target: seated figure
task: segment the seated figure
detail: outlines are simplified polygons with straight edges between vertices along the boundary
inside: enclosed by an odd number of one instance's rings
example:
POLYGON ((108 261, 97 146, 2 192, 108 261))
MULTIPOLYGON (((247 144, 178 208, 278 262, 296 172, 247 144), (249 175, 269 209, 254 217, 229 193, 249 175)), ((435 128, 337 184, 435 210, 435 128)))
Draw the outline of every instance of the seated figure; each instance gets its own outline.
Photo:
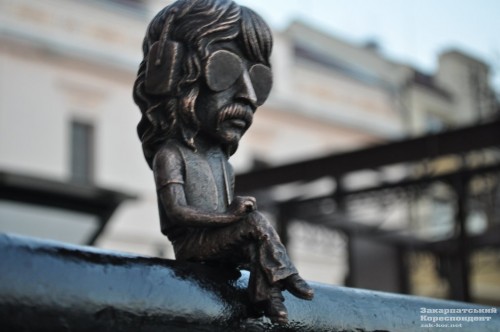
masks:
POLYGON ((272 74, 269 60, 272 47, 272 37, 269 27, 256 13, 229 0, 178 0, 158 13, 148 27, 143 45, 144 58, 140 66, 134 88, 134 99, 143 114, 137 128, 146 160, 153 171, 157 190, 161 230, 172 242, 177 260, 230 264, 248 269, 250 273, 248 292, 251 302, 262 309, 273 322, 286 323, 288 319, 282 291, 287 290, 299 298, 312 300, 314 291, 298 274, 276 232, 265 216, 258 211, 255 197, 234 197, 234 174, 228 159, 236 151, 239 141, 251 124, 256 109, 268 98, 272 84, 272 74))

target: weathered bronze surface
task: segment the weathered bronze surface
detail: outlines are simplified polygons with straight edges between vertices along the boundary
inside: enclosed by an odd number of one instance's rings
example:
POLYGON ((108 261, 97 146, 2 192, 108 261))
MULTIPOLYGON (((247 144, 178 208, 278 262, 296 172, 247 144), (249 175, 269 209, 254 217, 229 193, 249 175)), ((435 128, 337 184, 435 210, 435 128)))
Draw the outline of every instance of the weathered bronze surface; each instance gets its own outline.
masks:
POLYGON ((283 303, 282 291, 286 289, 297 297, 309 300, 313 298, 313 290, 298 274, 276 232, 265 216, 258 211, 255 198, 234 196, 234 174, 228 159, 236 151, 239 141, 251 124, 256 109, 265 102, 271 90, 272 76, 269 59, 272 47, 272 35, 266 23, 254 12, 229 0, 179 0, 160 11, 149 25, 143 44, 144 58, 140 66, 134 88, 134 99, 143 114, 137 128, 146 159, 153 172, 157 188, 161 229, 172 243, 178 260, 227 265, 250 270, 248 292, 250 301, 275 323, 287 323, 287 310, 283 303))

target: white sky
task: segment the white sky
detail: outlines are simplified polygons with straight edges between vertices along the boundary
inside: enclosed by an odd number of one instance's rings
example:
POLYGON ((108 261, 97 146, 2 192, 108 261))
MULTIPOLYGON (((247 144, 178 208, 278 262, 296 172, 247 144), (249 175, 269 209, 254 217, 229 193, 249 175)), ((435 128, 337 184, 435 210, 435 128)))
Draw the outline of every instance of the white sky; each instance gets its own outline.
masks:
POLYGON ((410 64, 430 74, 435 69, 438 52, 451 47, 458 48, 483 60, 491 66, 496 89, 500 91, 500 0, 235 0, 240 4, 250 7, 263 16, 270 25, 276 29, 283 29, 294 19, 299 19, 333 35, 355 43, 362 43, 370 38, 378 41, 384 54, 397 61, 410 64))

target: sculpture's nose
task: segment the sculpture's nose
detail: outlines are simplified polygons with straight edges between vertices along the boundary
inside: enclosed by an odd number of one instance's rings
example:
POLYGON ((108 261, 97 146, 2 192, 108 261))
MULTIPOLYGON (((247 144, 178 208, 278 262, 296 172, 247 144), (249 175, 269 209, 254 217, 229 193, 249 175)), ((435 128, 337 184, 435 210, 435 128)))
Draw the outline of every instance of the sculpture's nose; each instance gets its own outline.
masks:
POLYGON ((257 104, 257 96, 251 80, 249 74, 247 70, 244 70, 243 73, 239 79, 238 84, 239 84, 238 89, 237 96, 236 94, 237 99, 241 99, 255 108, 257 107, 256 102, 257 104))

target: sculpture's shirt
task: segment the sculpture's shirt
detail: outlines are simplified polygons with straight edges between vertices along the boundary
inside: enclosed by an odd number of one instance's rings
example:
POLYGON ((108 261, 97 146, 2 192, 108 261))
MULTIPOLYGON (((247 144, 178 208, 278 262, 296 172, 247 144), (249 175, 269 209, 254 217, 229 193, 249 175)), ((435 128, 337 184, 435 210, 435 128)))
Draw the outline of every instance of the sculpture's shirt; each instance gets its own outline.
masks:
MULTIPOLYGON (((153 163, 153 168, 157 190, 158 192, 168 185, 177 183, 183 185, 187 204, 191 207, 199 209, 203 211, 224 213, 232 198, 233 175, 231 166, 225 157, 221 154, 214 154, 204 155, 196 152, 175 140, 170 140, 159 149, 155 156, 153 163)), ((173 243, 188 232, 188 228, 169 220, 159 200, 161 229, 173 243)))

